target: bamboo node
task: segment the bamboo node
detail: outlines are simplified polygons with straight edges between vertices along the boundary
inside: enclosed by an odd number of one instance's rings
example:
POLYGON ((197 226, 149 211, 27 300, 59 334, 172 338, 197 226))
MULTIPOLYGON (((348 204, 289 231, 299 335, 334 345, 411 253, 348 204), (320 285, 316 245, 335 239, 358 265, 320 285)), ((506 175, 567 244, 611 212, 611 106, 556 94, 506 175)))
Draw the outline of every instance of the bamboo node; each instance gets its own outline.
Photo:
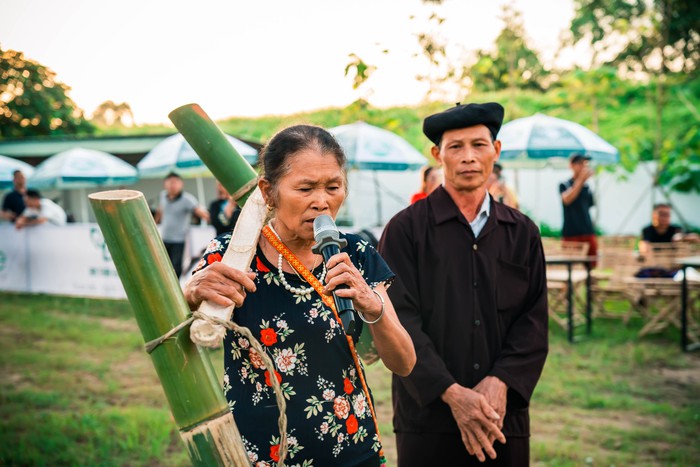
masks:
MULTIPOLYGON (((193 311, 189 318, 171 329, 161 336, 146 343, 145 345, 146 351, 150 354, 160 345, 196 320, 202 320, 225 327, 226 329, 238 332, 246 337, 254 349, 262 358, 267 368, 274 369, 275 365, 269 356, 264 350, 259 342, 248 328, 236 324, 235 322, 223 320, 198 311, 193 311)), ((280 432, 280 446, 278 466, 283 466, 288 451, 287 436, 286 402, 279 381, 272 376, 271 381, 280 413, 278 421, 278 425, 280 432)))

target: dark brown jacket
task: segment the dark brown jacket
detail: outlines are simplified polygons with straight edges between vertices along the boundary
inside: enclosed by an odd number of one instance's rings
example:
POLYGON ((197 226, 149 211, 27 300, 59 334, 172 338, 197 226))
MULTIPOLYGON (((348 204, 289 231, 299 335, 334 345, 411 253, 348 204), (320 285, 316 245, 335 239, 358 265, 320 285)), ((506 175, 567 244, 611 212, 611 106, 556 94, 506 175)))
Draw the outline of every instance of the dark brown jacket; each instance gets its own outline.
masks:
POLYGON ((386 226, 379 245, 379 251, 397 276, 388 293, 403 325, 412 337, 418 357, 416 366, 409 377, 393 377, 394 428, 396 432, 459 432, 448 406, 439 397, 453 382, 471 388, 488 375, 496 376, 509 385, 507 411, 503 431, 506 436, 529 436, 528 403, 542 370, 548 350, 548 325, 545 262, 538 228, 523 214, 492 200, 488 221, 476 240, 467 221, 443 187, 439 187, 427 198, 399 212, 386 226))

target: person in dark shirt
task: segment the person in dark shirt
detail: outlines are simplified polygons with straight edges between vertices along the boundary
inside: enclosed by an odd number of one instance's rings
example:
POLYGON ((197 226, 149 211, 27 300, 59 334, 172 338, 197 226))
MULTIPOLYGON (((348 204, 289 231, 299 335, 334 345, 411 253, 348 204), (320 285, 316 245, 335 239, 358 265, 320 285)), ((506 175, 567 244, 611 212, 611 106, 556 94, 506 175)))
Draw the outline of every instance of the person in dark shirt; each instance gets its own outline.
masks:
MULTIPOLYGON (((563 220, 562 236, 564 241, 585 242, 589 244, 588 255, 593 257, 597 256, 597 241, 593 224, 590 214, 590 208, 595 205, 592 191, 586 182, 589 178, 593 176, 593 172, 589 166, 590 156, 579 153, 575 153, 570 156, 570 165, 572 172, 572 178, 560 184, 559 189, 563 207, 563 220)), ((595 267, 597 263, 593 262, 590 267, 595 267)))
POLYGON ((24 195, 26 194, 26 179, 23 173, 19 170, 15 170, 13 173, 13 191, 6 194, 3 200, 2 209, 0 216, 3 219, 13 222, 20 216, 26 207, 24 199, 24 195))
POLYGON ((683 241, 698 242, 698 235, 693 233, 685 234, 680 226, 671 223, 671 205, 664 203, 658 203, 653 207, 651 224, 642 229, 641 238, 639 245, 639 251, 641 256, 647 255, 653 247, 651 244, 656 243, 668 243, 676 241, 683 241))
POLYGON ((443 167, 444 183, 422 201, 409 206, 395 215, 385 227, 378 249, 396 275, 396 280, 388 292, 400 320, 413 339, 417 356, 416 366, 408 377, 392 376, 392 393, 399 467, 435 465, 474 465, 491 457, 490 465, 527 465, 529 460, 529 400, 542 371, 548 350, 548 324, 545 261, 538 227, 522 213, 492 199, 485 186, 502 148, 496 137, 503 119, 503 107, 496 103, 459 105, 424 119, 423 132, 434 144, 431 154, 443 167))
POLYGON ((216 231, 217 236, 227 232, 231 232, 234 228, 241 210, 220 182, 216 181, 217 194, 217 198, 210 203, 209 208, 209 218, 216 231))

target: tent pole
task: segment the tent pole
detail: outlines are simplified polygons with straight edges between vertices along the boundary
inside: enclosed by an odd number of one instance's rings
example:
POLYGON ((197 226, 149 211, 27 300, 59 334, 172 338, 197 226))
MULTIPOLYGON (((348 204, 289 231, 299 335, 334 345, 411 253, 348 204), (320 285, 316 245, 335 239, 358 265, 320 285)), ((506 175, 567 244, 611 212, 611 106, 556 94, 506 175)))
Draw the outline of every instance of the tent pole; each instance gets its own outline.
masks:
POLYGON ((378 177, 376 169, 375 171, 374 169, 373 174, 375 189, 376 204, 377 214, 377 221, 376 226, 381 228, 382 224, 382 208, 381 199, 380 186, 378 177))
MULTIPOLYGON (((206 209, 204 189, 202 177, 203 176, 199 175, 196 178, 196 182, 197 190, 199 205, 206 209)), ((204 220, 200 220, 200 225, 205 225, 206 223, 204 220)))
POLYGON ((81 217, 80 222, 86 223, 89 222, 89 216, 87 204, 87 194, 85 188, 81 188, 79 193, 80 199, 81 213, 81 217))

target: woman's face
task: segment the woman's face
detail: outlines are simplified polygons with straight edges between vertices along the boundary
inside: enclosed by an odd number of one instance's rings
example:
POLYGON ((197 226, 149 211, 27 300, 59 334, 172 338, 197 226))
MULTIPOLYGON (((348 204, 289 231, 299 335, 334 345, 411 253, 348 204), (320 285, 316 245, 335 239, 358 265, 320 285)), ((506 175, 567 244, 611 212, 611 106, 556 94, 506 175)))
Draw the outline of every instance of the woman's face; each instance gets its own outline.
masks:
POLYGON ((313 241, 313 220, 321 214, 330 215, 334 220, 346 196, 345 175, 333 154, 323 154, 314 149, 299 151, 287 159, 288 171, 280 178, 276 193, 273 193, 268 181, 261 179, 261 188, 267 202, 275 207, 275 229, 284 241, 298 239, 313 241))

